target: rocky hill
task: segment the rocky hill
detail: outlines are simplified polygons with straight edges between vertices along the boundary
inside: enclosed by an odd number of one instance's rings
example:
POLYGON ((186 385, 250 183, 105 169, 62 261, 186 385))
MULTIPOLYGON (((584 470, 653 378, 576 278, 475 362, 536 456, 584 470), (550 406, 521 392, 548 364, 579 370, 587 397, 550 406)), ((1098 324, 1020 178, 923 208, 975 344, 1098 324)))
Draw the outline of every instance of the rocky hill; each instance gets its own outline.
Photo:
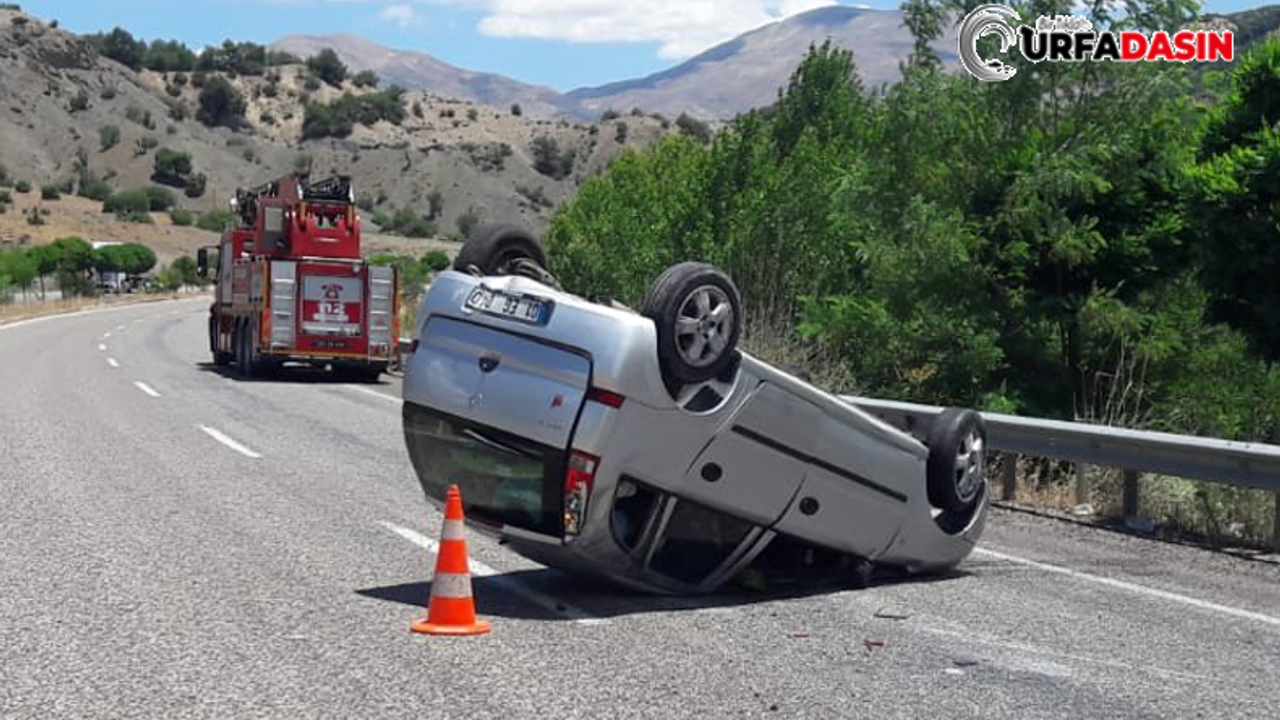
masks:
MULTIPOLYGON (((60 200, 40 200, 40 186, 53 183, 78 192, 85 176, 105 181, 112 192, 144 187, 167 178, 155 176, 157 156, 165 151, 190 155, 190 176, 205 175, 204 191, 190 198, 179 181, 173 189, 180 205, 197 212, 223 208, 236 187, 263 182, 295 168, 309 168, 313 174, 344 173, 353 176, 367 219, 405 209, 429 215, 432 195, 439 192, 439 213, 432 219, 440 234, 456 233, 460 221, 511 221, 541 228, 555 205, 571 197, 582 178, 599 171, 626 148, 644 145, 675 129, 661 119, 628 116, 599 125, 573 124, 513 115, 511 106, 495 107, 414 90, 401 96, 402 120, 352 123, 349 136, 303 139, 304 106, 334 102, 346 93, 359 98, 379 92, 378 87, 359 87, 349 79, 334 86, 319 81, 304 64, 267 67, 261 75, 134 70, 99 53, 94 44, 18 11, 0 9, 0 85, 7 92, 0 108, 0 161, 11 182, 24 181, 35 188, 0 217, 0 243, 38 242, 56 236, 60 200), (244 102, 243 118, 214 128, 198 120, 202 91, 219 78, 227 79, 244 102), (28 225, 22 212, 33 204, 52 211, 52 222, 28 225), (535 146, 554 149, 551 163, 539 162, 535 146)), ((147 238, 168 227, 167 216, 153 215, 155 227, 118 221, 103 213, 100 223, 103 236, 147 238)), ((197 231, 181 227, 179 244, 208 238, 197 231)))

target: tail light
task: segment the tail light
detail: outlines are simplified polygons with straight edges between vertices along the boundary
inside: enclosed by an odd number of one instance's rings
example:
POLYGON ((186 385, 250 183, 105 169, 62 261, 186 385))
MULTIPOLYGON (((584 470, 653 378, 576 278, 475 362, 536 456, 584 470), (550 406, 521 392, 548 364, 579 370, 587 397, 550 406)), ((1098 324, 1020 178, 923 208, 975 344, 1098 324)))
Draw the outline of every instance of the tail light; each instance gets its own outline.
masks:
POLYGON ((585 519, 588 500, 594 483, 594 475, 599 461, 597 457, 577 451, 571 451, 564 480, 563 519, 564 531, 566 535, 578 535, 585 519))
POLYGON ((590 401, 596 402, 612 408, 621 408, 625 401, 625 397, 619 394, 598 388, 592 388, 587 391, 586 399, 590 401))

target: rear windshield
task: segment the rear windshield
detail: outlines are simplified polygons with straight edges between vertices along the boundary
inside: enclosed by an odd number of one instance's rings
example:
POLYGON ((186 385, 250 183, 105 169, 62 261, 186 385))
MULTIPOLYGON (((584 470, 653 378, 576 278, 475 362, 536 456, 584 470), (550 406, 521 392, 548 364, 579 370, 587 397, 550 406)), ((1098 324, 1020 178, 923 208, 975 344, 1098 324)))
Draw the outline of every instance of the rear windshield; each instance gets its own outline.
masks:
POLYGON ((415 469, 426 495, 442 502, 450 484, 459 484, 469 518, 492 524, 506 524, 554 536, 562 535, 562 483, 564 464, 564 453, 502 432, 406 403, 404 409, 406 441, 412 446, 415 469))

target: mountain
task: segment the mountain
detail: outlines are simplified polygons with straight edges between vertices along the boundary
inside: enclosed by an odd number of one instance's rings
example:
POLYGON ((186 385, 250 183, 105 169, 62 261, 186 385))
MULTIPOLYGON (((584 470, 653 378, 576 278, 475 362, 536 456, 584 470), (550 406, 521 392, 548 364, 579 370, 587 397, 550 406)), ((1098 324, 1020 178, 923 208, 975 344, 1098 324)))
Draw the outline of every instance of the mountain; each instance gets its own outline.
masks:
MULTIPOLYGON (((305 58, 331 47, 347 65, 356 70, 370 69, 401 86, 505 108, 516 102, 532 117, 594 119, 609 108, 624 112, 633 108, 676 116, 685 113, 709 119, 725 119, 752 108, 771 103, 811 44, 830 40, 854 51, 860 77, 867 88, 893 82, 899 77, 899 66, 911 53, 912 38, 902 23, 902 12, 835 6, 802 13, 767 25, 730 40, 672 68, 646 77, 575 90, 563 95, 550 88, 525 84, 501 75, 460 69, 421 52, 390 49, 371 41, 351 35, 287 36, 270 46, 305 58)), ((945 65, 957 65, 954 29, 934 46, 945 65)))
POLYGON ((424 53, 391 49, 369 40, 354 35, 336 34, 321 36, 292 35, 280 39, 270 45, 271 49, 287 52, 304 58, 317 54, 325 48, 332 48, 347 66, 355 71, 372 70, 387 82, 398 84, 409 89, 422 90, 445 97, 466 100, 504 109, 518 103, 529 117, 545 119, 563 115, 562 96, 551 88, 526 84, 501 75, 460 69, 424 53))
MULTIPOLYGON (((347 82, 336 88, 320 82, 301 64, 270 67, 260 74, 134 70, 101 54, 92 42, 0 3, 0 85, 6 92, 0 111, 0 198, 0 248, 43 243, 67 234, 102 240, 130 239, 151 245, 164 259, 190 252, 213 238, 198 230, 173 225, 166 213, 153 213, 136 224, 101 212, 103 202, 72 195, 114 192, 143 188, 167 179, 153 177, 158 155, 166 151, 188 155, 192 174, 205 175, 205 189, 190 198, 179 186, 171 190, 180 206, 198 213, 222 208, 237 187, 256 185, 295 169, 308 169, 317 176, 339 173, 351 175, 367 222, 405 210, 420 216, 439 204, 435 224, 441 234, 454 234, 471 221, 516 223, 541 231, 555 206, 572 198, 582 180, 605 169, 626 148, 642 148, 676 129, 658 118, 628 116, 606 124, 573 124, 512 115, 509 106, 495 107, 413 90, 402 96, 403 117, 366 124, 352 119, 345 137, 303 138, 304 104, 330 104, 349 94, 357 97, 378 92, 347 82), (236 128, 207 126, 196 118, 202 92, 217 77, 227 80, 244 101, 244 116, 236 128), (29 222, 33 207, 50 213, 39 222, 29 222), (34 189, 24 193, 11 186, 20 182, 34 189)), ((401 249, 421 254, 424 241, 367 236, 366 250, 401 249)))
MULTIPOLYGON (((838 46, 851 49, 863 85, 869 88, 896 81, 900 74, 898 65, 909 57, 913 43, 900 11, 883 11, 833 5, 804 13, 761 27, 713 48, 673 68, 642 78, 571 91, 567 96, 576 107, 591 114, 607 108, 641 107, 647 111, 674 114, 685 112, 704 118, 728 118, 748 109, 771 104, 810 45, 830 39, 838 46)), ((957 66, 955 28, 934 45, 945 66, 957 66)))

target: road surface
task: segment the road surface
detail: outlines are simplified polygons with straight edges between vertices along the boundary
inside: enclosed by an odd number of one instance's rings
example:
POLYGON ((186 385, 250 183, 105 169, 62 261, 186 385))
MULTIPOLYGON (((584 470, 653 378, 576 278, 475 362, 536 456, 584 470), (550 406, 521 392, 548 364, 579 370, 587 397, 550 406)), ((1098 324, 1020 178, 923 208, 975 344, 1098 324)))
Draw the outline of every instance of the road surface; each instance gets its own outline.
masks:
POLYGON ((0 327, 0 718, 518 718, 835 717, 858 718, 1275 718, 1280 701, 1280 571, 1276 567, 1013 513, 995 511, 982 549, 951 577, 785 596, 745 592, 695 600, 643 597, 545 570, 486 539, 471 537, 479 609, 495 623, 490 636, 436 639, 409 633, 427 593, 440 517, 423 500, 401 441, 397 384, 351 385, 300 375, 272 381, 241 382, 206 365, 204 303, 177 300, 0 327))

